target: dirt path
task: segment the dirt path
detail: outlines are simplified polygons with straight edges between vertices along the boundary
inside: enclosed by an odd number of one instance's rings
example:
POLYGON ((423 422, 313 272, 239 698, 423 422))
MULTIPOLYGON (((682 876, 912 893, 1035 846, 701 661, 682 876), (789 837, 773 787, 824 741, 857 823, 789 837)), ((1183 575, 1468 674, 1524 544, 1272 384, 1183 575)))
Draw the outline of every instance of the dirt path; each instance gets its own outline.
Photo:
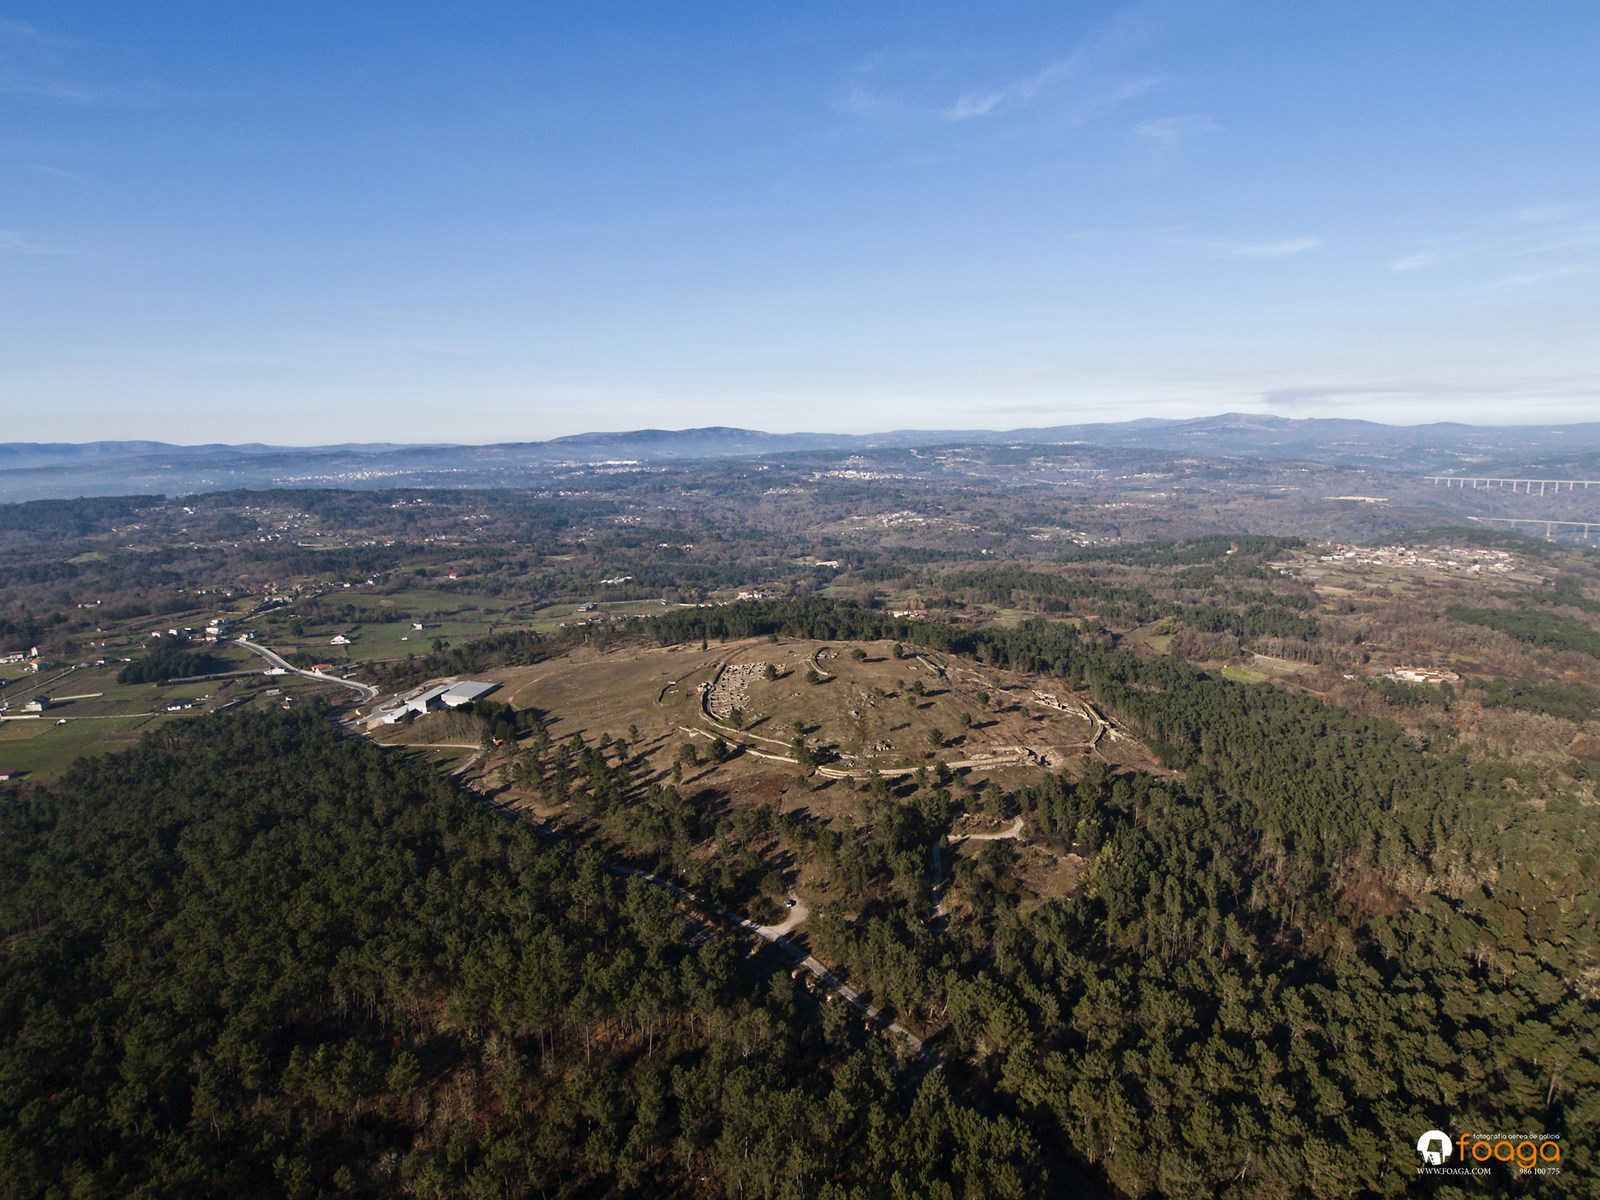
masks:
POLYGON ((1025 822, 1023 817, 1019 815, 1008 829, 996 832, 963 834, 950 840, 951 847, 973 840, 984 841, 1019 839, 1022 834, 1025 822))
MULTIPOLYGON (((669 891, 706 912, 717 913, 725 920, 760 937, 803 967, 827 990, 839 996, 862 1013, 869 1023, 903 1039, 920 1058, 937 1068, 943 1066, 938 1057, 925 1050, 922 1040, 898 1022, 889 1022, 880 1009, 866 1001, 858 992, 846 985, 822 963, 792 943, 787 936, 810 916, 810 909, 799 899, 781 924, 774 926, 761 925, 747 917, 718 910, 687 889, 651 873, 618 864, 609 864, 606 869, 614 875, 637 877, 669 891)), ((529 820, 527 814, 489 797, 464 789, 468 797, 501 816, 513 820, 529 820)), ((464 744, 424 743, 422 747, 478 748, 479 752, 448 775, 458 781, 485 757, 481 748, 464 744)), ((359 730, 352 730, 352 735, 376 745, 411 745, 407 743, 378 743, 359 730)), ((701 733, 680 726, 687 733, 701 733)))
MULTIPOLYGON (((789 941, 787 935, 810 915, 807 907, 797 899, 797 903, 783 924, 776 926, 763 926, 746 917, 724 912, 723 918, 758 936, 782 952, 811 974, 827 990, 839 996, 863 1014, 869 1022, 903 1039, 919 1057, 937 1067, 942 1065, 938 1058, 926 1050, 922 1040, 898 1022, 889 1022, 881 1010, 867 1001, 818 960, 789 941)), ((636 877, 667 890, 703 909, 715 911, 692 892, 653 874, 624 866, 614 865, 607 868, 612 874, 636 877)))
POLYGON ((697 737, 711 738, 717 736, 723 736, 723 740, 731 747, 765 760, 780 762, 799 767, 800 763, 792 757, 758 750, 740 739, 753 738, 772 744, 783 746, 782 742, 739 731, 723 726, 717 726, 715 733, 680 725, 678 730, 692 738, 697 737))
MULTIPOLYGON (((932 848, 931 895, 935 918, 942 918, 948 914, 944 904, 944 891, 945 885, 943 855, 940 843, 936 841, 932 848)), ((1019 815, 1008 829, 996 832, 967 834, 950 838, 951 849, 971 840, 985 841, 1019 839, 1024 829, 1024 818, 1019 815)))
POLYGON ((448 773, 451 779, 461 779, 484 759, 487 754, 481 749, 460 766, 448 773))
POLYGON ((758 935, 786 954, 830 991, 839 996, 858 1010, 873 1024, 883 1027, 901 1038, 921 1057, 937 1066, 941 1065, 935 1056, 925 1050, 923 1041, 899 1022, 889 1022, 881 1010, 868 1002, 813 956, 806 954, 787 939, 786 934, 801 923, 810 913, 799 901, 781 926, 761 926, 746 918, 731 917, 742 927, 758 935))

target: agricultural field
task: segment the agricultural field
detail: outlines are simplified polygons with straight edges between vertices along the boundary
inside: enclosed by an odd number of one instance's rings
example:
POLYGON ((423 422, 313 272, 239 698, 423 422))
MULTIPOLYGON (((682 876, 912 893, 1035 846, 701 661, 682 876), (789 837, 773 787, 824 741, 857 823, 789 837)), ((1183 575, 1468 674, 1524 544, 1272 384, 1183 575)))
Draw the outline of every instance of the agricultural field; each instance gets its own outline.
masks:
POLYGON ((552 632, 567 624, 618 621, 662 612, 662 601, 626 601, 574 602, 542 606, 512 597, 484 597, 441 590, 418 589, 402 592, 362 592, 355 588, 288 604, 249 624, 259 641, 291 656, 298 653, 320 661, 383 664, 423 655, 438 647, 456 645, 498 633, 518 631, 552 632))
POLYGON ((0 770, 15 771, 31 779, 47 778, 60 774, 80 757, 130 748, 146 732, 168 718, 156 715, 115 717, 96 720, 59 721, 48 714, 37 720, 8 720, 0 723, 0 770))
POLYGON ((221 667, 236 674, 191 681, 120 683, 117 677, 125 665, 119 661, 51 669, 12 684, 0 696, 5 719, 0 721, 0 770, 14 770, 38 780, 59 775, 78 757, 127 749, 145 732, 170 722, 244 704, 310 703, 337 696, 339 689, 295 676, 267 676, 260 659, 237 647, 223 646, 209 651, 221 667), (27 704, 42 697, 49 705, 39 714, 26 713, 27 704))
POLYGON ((422 589, 393 593, 364 592, 355 588, 294 601, 250 623, 258 640, 290 654, 300 650, 323 661, 386 662, 429 651, 436 641, 453 642, 484 636, 499 629, 531 627, 527 607, 509 599, 465 597, 447 591, 422 589), (335 637, 349 640, 335 644, 335 637))

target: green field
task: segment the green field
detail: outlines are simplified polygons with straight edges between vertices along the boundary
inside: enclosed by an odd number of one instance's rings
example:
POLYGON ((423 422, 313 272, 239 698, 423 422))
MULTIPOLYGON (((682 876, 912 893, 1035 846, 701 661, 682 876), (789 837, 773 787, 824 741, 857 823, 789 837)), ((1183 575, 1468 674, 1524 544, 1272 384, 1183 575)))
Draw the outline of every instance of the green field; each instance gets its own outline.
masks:
POLYGON ((114 683, 115 665, 73 673, 71 691, 52 689, 50 694, 77 694, 83 698, 54 703, 41 717, 0 721, 0 770, 17 770, 43 778, 57 775, 79 757, 128 748, 145 732, 168 722, 198 717, 236 700, 271 705, 292 697, 303 702, 321 697, 340 700, 350 695, 345 689, 295 676, 260 676, 163 686, 148 684, 118 686, 114 683), (172 704, 194 705, 176 712, 167 711, 172 704), (83 695, 100 690, 105 687, 102 696, 83 695), (279 695, 267 696, 268 689, 279 691, 279 695))
POLYGON ((30 776, 49 777, 60 774, 77 758, 92 754, 113 752, 133 745, 144 731, 174 717, 141 716, 75 720, 60 725, 48 715, 38 720, 10 720, 0 723, 0 770, 18 770, 30 776))
MULTIPOLYGON (((226 679, 163 686, 155 683, 119 684, 116 677, 124 664, 109 661, 104 667, 85 666, 66 673, 47 672, 36 680, 11 685, 6 691, 6 698, 13 706, 35 695, 43 694, 54 701, 47 715, 70 718, 143 715, 164 710, 171 702, 197 700, 240 685, 226 679)), ((235 647, 222 647, 211 651, 228 670, 254 670, 264 665, 259 658, 235 647)))
POLYGON ((529 603, 509 598, 466 596, 436 590, 418 589, 387 594, 352 591, 329 592, 320 598, 321 613, 290 606, 249 624, 257 642, 286 654, 300 648, 319 661, 350 661, 360 663, 395 660, 431 652, 436 641, 454 644, 506 631, 552 632, 566 622, 612 616, 652 615, 664 610, 660 600, 597 602, 593 611, 581 612, 578 600, 536 608, 529 603), (351 638, 350 645, 333 645, 333 637, 342 635, 351 638), (420 631, 412 626, 419 621, 425 626, 420 631), (346 604, 354 611, 348 614, 342 611, 346 604))
POLYGON ((588 612, 579 612, 580 604, 576 602, 546 606, 533 614, 528 626, 543 631, 559 628, 562 623, 577 620, 591 620, 608 616, 653 615, 661 613, 666 607, 660 600, 636 600, 628 601, 597 602, 595 608, 588 612))
POLYGON ((1315 670, 1312 665, 1264 655, 1255 654, 1249 668, 1268 677, 1286 678, 1304 674, 1315 670))
POLYGON ((394 660, 430 652, 436 640, 455 643, 507 630, 552 630, 577 609, 575 604, 555 606, 535 613, 526 603, 510 599, 464 597, 453 593, 420 589, 383 595, 356 591, 329 593, 321 599, 323 608, 351 606, 353 614, 322 612, 314 615, 289 607, 253 624, 257 641, 286 653, 299 647, 321 660, 365 662, 394 660), (333 645, 332 638, 341 635, 351 638, 351 645, 333 645), (419 621, 425 626, 420 631, 412 626, 419 621), (297 623, 303 632, 292 632, 297 623))
POLYGON ((331 633, 325 638, 302 638, 297 640, 317 655, 325 652, 332 662, 344 658, 359 662, 399 659, 411 654, 424 654, 430 651, 435 640, 442 639, 448 642, 481 637, 489 632, 492 619, 486 615, 477 619, 428 621, 424 630, 414 630, 409 622, 376 622, 347 626, 340 630, 353 639, 351 646, 335 646, 330 643, 331 633))
POLYGON ((1174 622, 1170 619, 1164 619, 1134 629, 1120 636, 1119 643, 1140 644, 1147 646, 1156 653, 1167 653, 1174 636, 1174 622))
POLYGON ((1015 627, 1030 619, 1045 619, 1054 623, 1081 626, 1082 618, 1078 617, 1047 614, 1018 608, 989 605, 979 605, 976 610, 987 623, 1003 627, 1015 627))
POLYGON ((165 722, 199 716, 233 700, 263 698, 268 687, 278 687, 286 696, 336 695, 339 689, 291 676, 268 677, 258 672, 266 665, 256 656, 236 647, 224 646, 210 650, 226 669, 250 671, 249 675, 176 684, 119 684, 116 677, 125 664, 111 660, 104 665, 54 669, 13 682, 0 695, 16 715, 27 700, 42 695, 52 700, 40 718, 0 721, 0 769, 21 771, 44 779, 58 774, 79 757, 131 747, 141 733, 165 722), (171 712, 171 705, 187 706, 171 712))

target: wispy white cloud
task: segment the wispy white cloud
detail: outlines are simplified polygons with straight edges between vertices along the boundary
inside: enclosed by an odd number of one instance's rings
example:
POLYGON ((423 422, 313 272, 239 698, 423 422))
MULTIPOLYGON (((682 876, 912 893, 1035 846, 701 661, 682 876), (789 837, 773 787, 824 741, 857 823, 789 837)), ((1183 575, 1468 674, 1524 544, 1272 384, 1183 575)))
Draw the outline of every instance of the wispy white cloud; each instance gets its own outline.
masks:
POLYGON ((852 84, 838 103, 839 108, 846 112, 861 116, 876 117, 902 111, 904 106, 865 86, 858 81, 852 84))
POLYGON ((1562 260, 1531 267, 1518 275, 1557 277, 1552 271, 1570 274, 1575 267, 1588 269, 1600 253, 1600 222, 1562 220, 1571 210, 1539 209, 1540 215, 1513 214, 1481 234, 1434 240, 1389 262, 1389 269, 1399 274, 1450 265, 1558 258, 1562 260))
MULTIPOLYGON (((1270 389, 1259 394, 1258 401, 1272 410, 1316 410, 1345 407, 1379 398, 1413 397, 1427 394, 1431 388, 1415 384, 1371 385, 1329 384, 1270 389)), ((1453 395, 1459 394, 1460 389, 1452 387, 1444 390, 1453 395)))
POLYGON ((1432 266, 1448 259, 1439 249, 1429 249, 1416 252, 1391 261, 1388 266, 1390 270, 1396 272, 1406 272, 1432 266))
POLYGON ((1496 281, 1493 286, 1498 289, 1507 290, 1517 289, 1565 278, 1594 274, 1596 270, 1594 266, 1583 264, 1569 264, 1538 270, 1534 270, 1512 275, 1496 281))
MULTIPOLYGON (((1437 406, 1443 419, 1504 423, 1507 406, 1547 406, 1555 410, 1591 402, 1600 396, 1592 379, 1554 379, 1543 381, 1504 379, 1485 382, 1441 379, 1280 387, 1258 392, 1253 400, 1269 412, 1356 415, 1381 421, 1393 420, 1395 406, 1403 406, 1413 420, 1421 418, 1437 419, 1427 410, 1437 406)), ((1581 408, 1553 419, 1566 419, 1588 415, 1581 408)))
POLYGON ((945 120, 960 122, 986 117, 1026 105, 1074 80, 1089 84, 1092 94, 1114 105, 1154 87, 1157 81, 1137 75, 1134 79, 1123 65, 1135 51, 1169 32, 1170 21, 1141 6, 1133 6, 1087 35, 1066 53, 1033 71, 996 86, 967 90, 940 111, 945 120), (1124 82, 1094 87, 1094 81, 1113 79, 1122 75, 1124 82))
POLYGON ((1078 66, 1073 56, 1048 65, 1032 75, 1016 80, 997 89, 963 94, 940 114, 948 121, 961 121, 989 115, 1003 108, 1031 100, 1052 83, 1075 72, 1078 66))
POLYGON ((1227 239, 1199 234, 1185 227, 1175 225, 1149 228, 1105 228, 1077 230, 1068 235, 1075 239, 1120 239, 1166 246, 1215 258, 1236 259, 1272 259, 1289 257, 1313 251, 1324 245, 1323 239, 1315 236, 1303 236, 1284 238, 1239 238, 1227 239))
POLYGON ((83 176, 64 169, 46 164, 32 163, 19 163, 19 169, 75 182, 84 182, 83 176))
POLYGON ((1507 215, 1510 221, 1521 224, 1542 223, 1573 216, 1580 212, 1576 205, 1557 205, 1530 206, 1515 210, 1507 215))
POLYGON ((1298 237, 1286 239, 1227 243, 1216 245, 1212 252, 1219 258, 1266 259, 1289 257, 1314 250, 1323 245, 1322 239, 1314 237, 1298 237))
POLYGON ((1155 87, 1159 81, 1126 67, 1130 52, 1166 30, 1166 22, 1153 21, 1147 12, 1133 10, 1104 25, 1059 56, 1035 68, 986 86, 949 87, 955 73, 970 71, 970 64, 930 55, 873 55, 862 62, 837 105, 844 111, 870 117, 913 115, 955 125, 1041 108, 1058 120, 1064 115, 1069 124, 1084 123, 1155 87), (934 99, 941 89, 951 99, 934 99))
POLYGON ((98 81, 85 81, 71 63, 85 52, 101 48, 93 43, 50 33, 26 22, 0 19, 0 96, 79 107, 117 106, 167 102, 175 97, 170 90, 146 84, 127 86, 98 81))
POLYGON ((1109 115, 1129 102, 1158 88, 1162 81, 1155 77, 1132 77, 1116 81, 1100 89, 1090 92, 1068 106, 1063 115, 1066 123, 1070 125, 1083 125, 1109 115))
POLYGON ((1197 135, 1214 131, 1219 128, 1210 118, 1194 114, 1158 118, 1144 122, 1135 127, 1134 134, 1159 155, 1165 157, 1176 151, 1185 140, 1197 135))
MULTIPOLYGON (((1067 59, 1049 66, 1033 75, 991 91, 966 93, 936 114, 942 119, 953 124, 1022 108, 1039 97, 1055 84, 1080 74, 1075 59, 1067 59)), ((1160 79, 1148 76, 1128 76, 1077 89, 1076 94, 1068 96, 1061 115, 1069 125, 1085 124, 1108 114, 1130 101, 1159 87, 1160 79)))
POLYGON ((67 49, 83 47, 86 43, 79 40, 48 33, 30 23, 13 19, 0 19, 0 53, 10 53, 21 47, 35 47, 49 49, 67 49))
POLYGON ((152 93, 122 88, 90 85, 64 80, 42 79, 28 79, 9 72, 0 74, 0 95, 59 103, 80 107, 137 103, 155 98, 152 93))
POLYGON ((14 231, 0 230, 0 253, 8 253, 39 256, 71 255, 74 251, 42 242, 14 231))

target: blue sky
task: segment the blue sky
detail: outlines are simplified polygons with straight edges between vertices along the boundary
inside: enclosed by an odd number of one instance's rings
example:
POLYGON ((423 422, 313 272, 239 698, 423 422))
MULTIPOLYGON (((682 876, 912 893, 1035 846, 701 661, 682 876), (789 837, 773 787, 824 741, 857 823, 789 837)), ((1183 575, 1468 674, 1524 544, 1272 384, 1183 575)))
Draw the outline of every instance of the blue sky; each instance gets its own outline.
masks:
POLYGON ((90 3, 11 3, 0 18, 0 440, 339 441, 524 441, 586 430, 731 424, 777 431, 1011 427, 1236 411, 1418 422, 1600 420, 1600 87, 1594 71, 1600 8, 1588 0, 1521 5, 1498 2, 867 3, 731 4, 90 3))

